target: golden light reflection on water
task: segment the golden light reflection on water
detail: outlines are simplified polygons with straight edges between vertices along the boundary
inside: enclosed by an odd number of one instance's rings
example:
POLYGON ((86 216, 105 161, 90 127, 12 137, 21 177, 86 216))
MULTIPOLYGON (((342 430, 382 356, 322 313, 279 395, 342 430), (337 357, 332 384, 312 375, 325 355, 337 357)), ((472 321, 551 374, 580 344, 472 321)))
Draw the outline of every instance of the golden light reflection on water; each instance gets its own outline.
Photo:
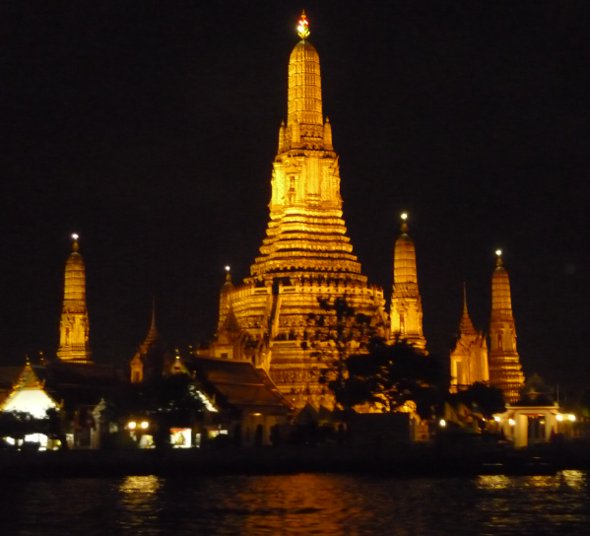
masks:
POLYGON ((510 478, 505 475, 479 475, 477 482, 477 487, 481 489, 505 489, 509 487, 511 483, 510 478))
POLYGON ((575 490, 582 490, 587 484, 586 475, 583 471, 577 470, 564 470, 555 475, 543 475, 517 476, 511 477, 504 475, 479 475, 475 483, 479 489, 507 489, 512 486, 531 488, 558 489, 564 485, 575 490))
POLYGON ((272 530, 280 533, 305 534, 346 534, 346 521, 361 517, 367 520, 372 516, 372 510, 365 502, 363 496, 350 486, 344 485, 345 478, 336 476, 327 479, 325 475, 309 474, 300 474, 281 477, 268 477, 254 478, 248 487, 238 490, 234 495, 229 495, 218 506, 233 517, 233 523, 240 523, 239 532, 245 534, 257 534, 262 530, 272 530))
POLYGON ((152 475, 146 476, 129 476, 124 478, 119 485, 119 492, 118 509, 120 512, 120 525, 123 530, 129 530, 134 531, 138 528, 150 524, 157 525, 161 508, 159 493, 161 487, 162 479, 152 475))
POLYGON ((119 491, 126 494, 133 493, 143 493, 152 494, 157 492, 160 487, 161 479, 153 475, 149 475, 147 476, 129 476, 123 479, 119 487, 119 491))
POLYGON ((587 476, 585 472, 578 470, 563 470, 561 472, 562 482, 566 484, 569 487, 575 490, 581 490, 587 485, 586 476, 587 476))

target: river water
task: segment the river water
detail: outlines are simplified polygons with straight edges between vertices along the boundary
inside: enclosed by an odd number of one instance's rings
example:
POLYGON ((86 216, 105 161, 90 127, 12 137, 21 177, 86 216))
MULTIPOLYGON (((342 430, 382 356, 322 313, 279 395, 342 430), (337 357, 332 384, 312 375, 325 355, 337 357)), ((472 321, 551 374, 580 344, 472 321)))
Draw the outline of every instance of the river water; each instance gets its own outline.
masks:
POLYGON ((362 535, 368 534, 419 535, 443 534, 462 535, 488 535, 590 534, 590 483, 587 471, 569 470, 550 476, 479 476, 471 478, 401 478, 350 475, 304 474, 281 476, 254 476, 165 478, 153 476, 131 476, 120 478, 86 478, 31 480, 4 480, 0 496, 3 513, 0 534, 7 535, 151 535, 187 535, 218 534, 223 535, 294 534, 317 535, 331 534, 362 535))

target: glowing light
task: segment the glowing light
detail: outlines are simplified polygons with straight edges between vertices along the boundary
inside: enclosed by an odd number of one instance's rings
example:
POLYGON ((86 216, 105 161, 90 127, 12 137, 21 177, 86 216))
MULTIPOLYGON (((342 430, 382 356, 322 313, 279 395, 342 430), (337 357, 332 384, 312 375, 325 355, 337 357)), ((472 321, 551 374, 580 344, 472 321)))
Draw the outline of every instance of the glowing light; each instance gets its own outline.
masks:
POLYGON ((306 16, 305 11, 303 11, 300 18, 298 22, 297 31, 298 34, 301 39, 305 39, 310 36, 309 23, 306 16))
POLYGON ((135 430, 137 427, 137 423, 134 421, 129 421, 127 425, 128 429, 131 430, 135 430))
POLYGON ((37 389, 24 389, 14 391, 8 399, 1 406, 0 410, 6 412, 11 412, 15 411, 29 414, 36 419, 42 419, 47 418, 47 410, 56 408, 56 405, 53 401, 41 388, 37 389))
POLYGON ((400 216, 403 221, 406 221, 408 218, 408 213, 406 212, 401 213, 401 216, 400 216))
POLYGON ((143 431, 144 430, 148 429, 149 425, 149 422, 147 421, 143 421, 140 423, 140 427, 143 431))
POLYGON ((229 273, 231 270, 231 266, 227 265, 225 267, 225 271, 229 273))
POLYGON ((445 428, 447 425, 447 423, 445 419, 440 419, 439 421, 439 425, 441 428, 445 428))
POLYGON ((196 393, 199 398, 209 412, 216 413, 218 412, 217 408, 213 405, 211 401, 200 391, 196 391, 196 393))
POLYGON ((502 251, 501 249, 497 249, 496 248, 495 253, 498 257, 501 257, 502 255, 502 251))
POLYGON ((262 415, 260 412, 256 412, 251 414, 253 415, 251 416, 258 417, 262 415))
POLYGON ((502 421, 501 417, 500 417, 496 415, 495 417, 494 415, 494 421, 500 423, 502 421))
POLYGON ((170 428, 170 444, 175 448, 190 448, 192 445, 192 433, 190 428, 170 428))
POLYGON ((556 415, 556 419, 558 422, 562 422, 564 420, 564 416, 562 414, 558 414, 556 415))
POLYGON ((570 422, 575 422, 576 420, 576 416, 573 414, 568 414, 567 417, 570 422))
POLYGON ((514 419, 510 418, 508 421, 509 425, 511 426, 515 426, 516 423, 514 419))
POLYGON ((71 238, 75 241, 77 241, 79 239, 79 235, 77 233, 73 233, 71 236, 71 238))

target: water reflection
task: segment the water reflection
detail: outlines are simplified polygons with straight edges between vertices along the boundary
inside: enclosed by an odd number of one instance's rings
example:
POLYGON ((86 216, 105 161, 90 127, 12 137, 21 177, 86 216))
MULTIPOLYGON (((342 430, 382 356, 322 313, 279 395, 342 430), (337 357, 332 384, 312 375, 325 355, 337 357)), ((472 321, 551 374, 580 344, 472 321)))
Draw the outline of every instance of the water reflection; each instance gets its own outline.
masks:
POLYGON ((347 481, 347 477, 333 476, 327 480, 324 475, 303 474, 285 477, 262 477, 253 479, 249 486, 243 487, 234 495, 221 502, 219 508, 225 515, 230 514, 231 523, 227 525, 228 531, 238 528, 243 533, 256 534, 263 530, 288 534, 342 534, 350 523, 367 522, 373 516, 373 509, 365 505, 365 497, 347 481))
POLYGON ((136 493, 151 494, 156 493, 160 487, 161 479, 153 475, 149 475, 147 476, 129 476, 124 478, 120 485, 119 490, 124 494, 132 494, 136 493))
POLYGON ((580 490, 584 489, 587 485, 587 476, 585 472, 578 470, 565 470, 561 472, 562 482, 569 487, 575 490, 580 490))
POLYGON ((158 528, 160 512, 162 507, 161 502, 157 494, 164 479, 151 475, 148 476, 129 476, 124 478, 119 485, 119 501, 118 508, 120 512, 119 523, 120 528, 124 530, 128 529, 132 531, 141 527, 153 527, 152 531, 145 532, 148 534, 155 534, 159 533, 158 528))
POLYGON ((473 478, 405 479, 363 475, 314 475, 203 477, 197 474, 181 478, 160 478, 153 476, 138 476, 122 478, 15 481, 0 491, 0 500, 11 508, 2 525, 2 534, 61 536, 65 534, 84 534, 88 536, 108 534, 156 536, 172 534, 176 536, 200 534, 288 534, 330 535, 335 534, 388 534, 411 536, 421 534, 492 535, 586 534, 590 521, 588 473, 584 471, 565 471, 553 476, 482 476, 473 478))
POLYGON ((590 514, 585 498, 588 475, 583 471, 563 471, 555 475, 521 476, 488 475, 478 477, 476 484, 479 489, 486 492, 478 495, 476 520, 480 525, 494 533, 513 534, 553 534, 557 533, 584 534, 590 520, 590 514))
POLYGON ((505 475, 478 475, 477 485, 482 489, 504 489, 508 488, 511 482, 509 477, 505 475))

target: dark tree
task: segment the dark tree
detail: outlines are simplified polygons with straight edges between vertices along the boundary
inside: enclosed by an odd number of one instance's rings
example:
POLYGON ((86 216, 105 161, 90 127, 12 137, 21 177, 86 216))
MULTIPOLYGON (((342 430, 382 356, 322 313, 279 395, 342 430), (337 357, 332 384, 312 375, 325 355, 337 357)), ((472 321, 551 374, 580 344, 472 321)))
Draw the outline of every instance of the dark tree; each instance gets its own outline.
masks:
POLYGON ((480 382, 476 383, 452 396, 457 401, 463 404, 475 412, 481 413, 483 417, 490 419, 496 413, 500 413, 504 412, 506 408, 503 393, 500 389, 488 386, 480 382))
POLYGON ((305 333, 305 340, 302 345, 305 349, 310 348, 318 363, 317 372, 320 383, 327 384, 332 381, 341 380, 345 374, 345 362, 351 353, 366 350, 371 341, 376 338, 382 326, 375 324, 375 320, 355 310, 350 304, 346 296, 339 296, 331 300, 321 298, 317 299, 323 314, 310 314, 308 318, 308 327, 305 333))
POLYGON ((547 406, 553 404, 553 397, 550 389, 546 384, 542 377, 538 373, 534 373, 529 377, 528 377, 524 387, 521 389, 520 398, 517 403, 518 405, 533 406, 547 406))
POLYGON ((172 427, 190 427, 196 422, 203 418, 204 404, 198 393, 198 387, 187 374, 178 374, 145 383, 137 384, 125 384, 107 400, 106 419, 120 423, 130 417, 145 416, 151 423, 157 446, 165 446, 168 435, 168 430, 172 427))
POLYGON ((335 378, 327 383, 334 393, 337 401, 344 409, 349 409, 356 405, 368 403, 382 408, 384 412, 395 412, 411 401, 415 403, 418 414, 425 419, 431 417, 442 400, 446 377, 440 360, 433 356, 427 356, 405 341, 399 341, 390 346, 379 340, 374 340, 369 346, 368 354, 354 354, 345 359, 342 374, 336 374, 335 378))

